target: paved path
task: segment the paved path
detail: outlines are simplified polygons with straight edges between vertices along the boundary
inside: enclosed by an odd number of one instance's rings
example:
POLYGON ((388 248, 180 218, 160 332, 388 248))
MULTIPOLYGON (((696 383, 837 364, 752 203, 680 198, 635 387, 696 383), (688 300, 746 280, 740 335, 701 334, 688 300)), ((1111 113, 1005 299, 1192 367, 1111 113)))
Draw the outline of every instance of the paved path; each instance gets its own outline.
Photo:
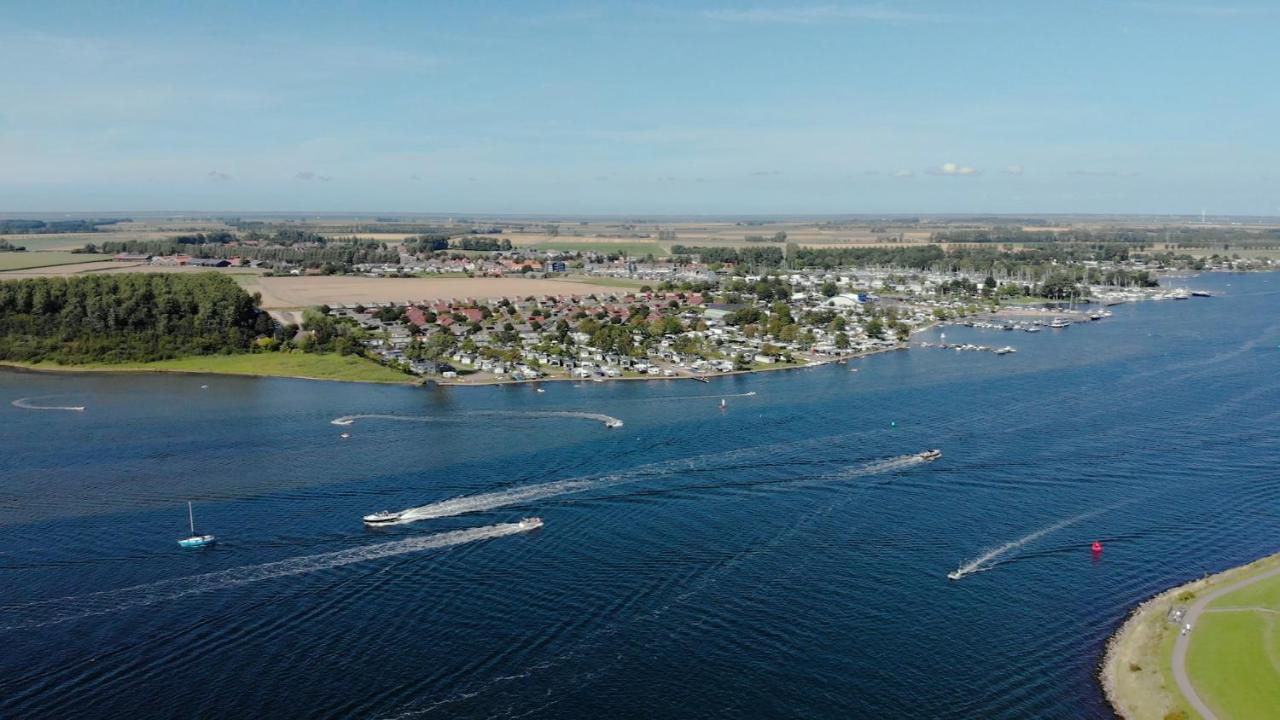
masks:
POLYGON ((1189 703, 1204 720, 1218 720, 1217 716, 1197 694, 1188 677, 1186 670, 1186 655, 1190 639, 1196 628, 1198 619, 1205 610, 1206 606, 1216 599, 1231 592, 1280 574, 1280 567, 1217 589, 1194 602, 1184 616, 1183 623, 1192 625, 1192 631, 1184 635, 1180 633, 1175 642, 1172 659, 1172 670, 1178 688, 1189 703))

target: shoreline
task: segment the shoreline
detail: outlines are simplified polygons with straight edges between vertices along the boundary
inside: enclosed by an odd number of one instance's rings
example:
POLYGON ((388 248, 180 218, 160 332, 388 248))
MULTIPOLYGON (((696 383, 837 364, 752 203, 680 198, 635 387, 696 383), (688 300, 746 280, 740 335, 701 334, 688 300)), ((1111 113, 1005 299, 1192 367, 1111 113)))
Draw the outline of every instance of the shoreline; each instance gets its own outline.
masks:
MULTIPOLYGON (((547 377, 530 380, 490 379, 472 382, 405 375, 404 381, 382 380, 363 380, 265 372, 261 373, 217 370, 146 367, 124 363, 117 367, 106 365, 73 365, 24 363, 15 361, 0 360, 0 369, 51 374, 93 373, 206 375, 257 378, 277 378, 316 381, 358 383, 393 386, 397 385, 425 387, 483 387, 513 385, 535 385, 551 382, 597 382, 592 378, 547 377)), ((648 376, 600 378, 598 382, 692 380, 706 382, 718 377, 815 368, 847 360, 859 359, 879 354, 910 349, 905 345, 878 349, 843 357, 795 365, 739 370, 703 375, 684 373, 671 376, 648 376)))
POLYGON ((1117 716, 1126 720, 1164 717, 1171 713, 1183 712, 1187 718, 1198 717, 1174 682, 1172 659, 1173 641, 1179 636, 1170 632, 1178 627, 1166 619, 1174 607, 1189 608, 1196 598, 1213 589, 1280 566, 1280 553, 1274 553, 1240 566, 1203 576, 1160 592, 1142 601, 1131 610, 1119 627, 1108 639, 1096 675, 1108 703, 1117 716))
POLYGON ((152 374, 226 376, 248 378, 272 378, 330 382, 338 382, 394 386, 399 385, 416 386, 424 384, 407 375, 404 381, 357 380, 340 378, 281 374, 170 368, 149 368, 122 364, 119 368, 103 365, 86 365, 82 366, 70 365, 21 363, 14 361, 0 360, 0 368, 14 371, 53 374, 93 373, 102 374, 129 374, 133 375, 152 374))
MULTIPOLYGON (((837 358, 827 359, 800 364, 758 368, 747 370, 735 370, 702 375, 687 373, 681 373, 670 376, 656 376, 606 377, 597 379, 602 383, 625 381, 651 381, 692 380, 706 382, 719 377, 796 370, 811 369, 837 363, 841 360, 853 360, 884 353, 910 349, 908 345, 902 344, 894 347, 878 349, 837 358)), ((476 387, 510 385, 534 385, 546 382, 598 382, 593 378, 582 378, 557 376, 525 380, 491 379, 474 382, 455 380, 438 380, 431 378, 424 378, 422 384, 432 384, 444 387, 476 387)))

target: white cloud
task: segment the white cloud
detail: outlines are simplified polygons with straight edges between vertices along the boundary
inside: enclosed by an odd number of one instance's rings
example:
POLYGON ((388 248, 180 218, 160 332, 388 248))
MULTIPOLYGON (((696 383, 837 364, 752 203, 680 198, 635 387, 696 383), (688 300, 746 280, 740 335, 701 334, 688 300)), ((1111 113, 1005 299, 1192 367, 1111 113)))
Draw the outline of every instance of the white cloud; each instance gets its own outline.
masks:
POLYGON ((703 16, 714 21, 725 22, 780 24, 809 24, 842 20, 893 23, 924 22, 939 22, 947 20, 945 16, 899 10, 877 4, 873 5, 824 5, 792 7, 708 10, 703 12, 703 16))
POLYGON ((972 167, 959 165, 953 162, 945 162, 932 173, 934 174, 950 176, 969 176, 977 174, 978 171, 972 167))
POLYGON ((1024 167, 1019 164, 1012 164, 1005 167, 1005 173, 1011 175, 1020 176, 1024 174, 1024 167))

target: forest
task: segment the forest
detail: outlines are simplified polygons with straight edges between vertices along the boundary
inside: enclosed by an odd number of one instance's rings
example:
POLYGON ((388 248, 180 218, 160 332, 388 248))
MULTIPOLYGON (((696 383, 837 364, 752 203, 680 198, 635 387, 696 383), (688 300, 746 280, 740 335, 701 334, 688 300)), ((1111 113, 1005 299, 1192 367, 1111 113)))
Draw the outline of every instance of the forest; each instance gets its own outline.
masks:
POLYGON ((84 233, 97 232, 99 226, 116 224, 128 220, 114 219, 88 219, 48 221, 20 219, 0 219, 0 234, 42 234, 65 233, 84 233))
POLYGON ((54 361, 66 364, 98 362, 141 362, 186 356, 248 352, 255 337, 272 334, 273 321, 257 307, 257 298, 246 293, 232 278, 212 273, 186 274, 113 274, 27 279, 0 282, 0 360, 29 362, 54 361))

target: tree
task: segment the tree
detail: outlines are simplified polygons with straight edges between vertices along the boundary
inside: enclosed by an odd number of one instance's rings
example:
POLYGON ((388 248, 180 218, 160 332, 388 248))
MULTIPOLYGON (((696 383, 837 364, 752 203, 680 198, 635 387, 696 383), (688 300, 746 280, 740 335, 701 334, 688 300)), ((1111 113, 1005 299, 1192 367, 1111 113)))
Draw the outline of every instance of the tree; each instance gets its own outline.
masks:
POLYGON ((873 316, 865 327, 865 331, 868 336, 875 339, 883 339, 885 334, 884 324, 878 316, 873 316))
POLYGON ((831 281, 825 281, 821 287, 821 292, 826 298, 834 297, 838 292, 838 288, 835 282, 831 281))
POLYGON ((848 335, 844 332, 838 332, 835 334, 834 343, 835 347, 842 350, 848 349, 851 345, 848 335))

